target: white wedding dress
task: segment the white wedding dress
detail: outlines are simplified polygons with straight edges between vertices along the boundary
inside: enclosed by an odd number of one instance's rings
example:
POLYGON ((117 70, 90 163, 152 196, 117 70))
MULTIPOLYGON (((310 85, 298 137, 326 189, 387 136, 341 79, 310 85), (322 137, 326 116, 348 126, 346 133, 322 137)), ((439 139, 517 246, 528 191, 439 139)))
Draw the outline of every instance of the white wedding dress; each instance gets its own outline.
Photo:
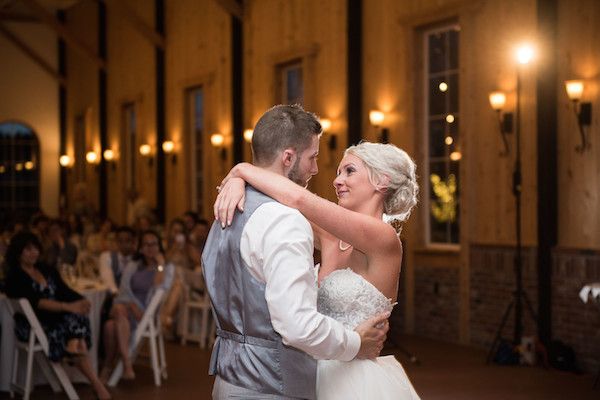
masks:
MULTIPOLYGON (((380 357, 372 360, 355 360, 348 362, 329 360, 319 360, 317 372, 317 400, 362 400, 367 399, 388 400, 411 400, 419 398, 402 366, 392 355, 380 357)), ((391 301, 384 296, 378 289, 360 275, 349 269, 336 270, 323 279, 318 292, 318 309, 320 313, 327 315, 342 323, 348 328, 353 329, 362 322, 374 316, 392 309, 391 301)))

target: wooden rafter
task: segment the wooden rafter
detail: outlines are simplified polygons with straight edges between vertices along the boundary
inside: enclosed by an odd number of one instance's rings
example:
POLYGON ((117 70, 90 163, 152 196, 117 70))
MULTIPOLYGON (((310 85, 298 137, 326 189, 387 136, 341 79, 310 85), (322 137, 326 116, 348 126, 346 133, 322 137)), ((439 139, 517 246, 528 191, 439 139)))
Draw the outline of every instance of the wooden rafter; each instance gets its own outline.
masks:
POLYGON ((61 85, 66 86, 66 82, 65 78, 42 57, 38 54, 30 47, 13 33, 9 30, 0 22, 0 33, 3 35, 17 47, 33 60, 39 66, 48 73, 61 85))
POLYGON ((132 9, 122 0, 102 0, 119 15, 131 23, 134 28, 154 45, 164 50, 165 46, 165 38, 151 27, 132 9))
POLYGON ((90 58, 97 66, 99 68, 106 69, 105 63, 92 49, 75 38, 65 27, 61 22, 57 20, 54 16, 35 0, 20 0, 24 3, 39 17, 41 21, 45 23, 59 35, 65 42, 76 50, 90 58))
POLYGON ((225 11, 234 16, 241 21, 243 19, 244 11, 244 5, 236 0, 215 0, 225 11))

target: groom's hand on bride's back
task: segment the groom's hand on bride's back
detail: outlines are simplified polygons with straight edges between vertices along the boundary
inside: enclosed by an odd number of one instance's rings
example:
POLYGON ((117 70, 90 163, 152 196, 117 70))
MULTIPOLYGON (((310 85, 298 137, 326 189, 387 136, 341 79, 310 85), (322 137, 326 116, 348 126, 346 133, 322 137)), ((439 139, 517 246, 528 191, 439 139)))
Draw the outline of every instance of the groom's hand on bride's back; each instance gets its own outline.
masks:
POLYGON ((360 336, 361 340, 361 346, 355 358, 360 359, 370 359, 378 357, 385 342, 389 328, 388 319, 391 313, 387 312, 365 321, 356 327, 355 330, 360 336))

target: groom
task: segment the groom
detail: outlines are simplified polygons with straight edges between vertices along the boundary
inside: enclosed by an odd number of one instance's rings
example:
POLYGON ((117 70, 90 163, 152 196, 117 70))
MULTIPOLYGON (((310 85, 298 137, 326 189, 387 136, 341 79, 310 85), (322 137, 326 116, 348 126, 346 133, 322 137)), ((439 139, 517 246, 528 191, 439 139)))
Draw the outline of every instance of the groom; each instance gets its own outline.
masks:
MULTIPOLYGON (((231 225, 224 230, 216 221, 212 227, 202 255, 204 277, 217 322, 217 337, 212 354, 209 373, 216 376, 213 392, 213 399, 240 398, 281 399, 316 399, 316 359, 333 359, 347 361, 357 358, 375 358, 379 353, 387 332, 386 315, 374 318, 358 326, 355 331, 347 329, 340 323, 317 312, 317 277, 313 262, 313 234, 309 222, 296 210, 283 205, 247 185, 244 212, 236 215, 231 225)), ((299 106, 279 105, 268 110, 256 124, 252 141, 254 164, 287 177, 303 187, 319 171, 316 163, 319 147, 319 140, 322 129, 316 117, 299 106)))

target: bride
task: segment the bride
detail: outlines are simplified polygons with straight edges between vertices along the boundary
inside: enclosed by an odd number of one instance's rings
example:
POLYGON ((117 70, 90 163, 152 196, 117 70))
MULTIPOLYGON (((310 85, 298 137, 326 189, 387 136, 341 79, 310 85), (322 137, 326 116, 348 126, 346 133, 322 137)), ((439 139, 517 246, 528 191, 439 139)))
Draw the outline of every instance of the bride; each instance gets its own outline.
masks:
MULTIPOLYGON (((282 176, 246 163, 236 165, 225 178, 214 206, 215 218, 230 225, 236 207, 243 212, 245 182, 285 205, 298 209, 312 223, 316 248, 320 249, 322 262, 319 272, 318 308, 320 312, 337 320, 352 329, 369 317, 391 310, 396 301, 402 255, 402 247, 396 229, 383 221, 384 216, 405 222, 417 201, 418 187, 415 174, 416 166, 407 153, 393 145, 364 142, 346 149, 333 183, 338 199, 338 205, 321 198, 282 176)), ((369 398, 399 400, 419 398, 400 363, 391 355, 369 360, 355 360, 348 362, 329 360, 318 360, 317 398, 321 400, 338 399, 364 399, 369 398)))

